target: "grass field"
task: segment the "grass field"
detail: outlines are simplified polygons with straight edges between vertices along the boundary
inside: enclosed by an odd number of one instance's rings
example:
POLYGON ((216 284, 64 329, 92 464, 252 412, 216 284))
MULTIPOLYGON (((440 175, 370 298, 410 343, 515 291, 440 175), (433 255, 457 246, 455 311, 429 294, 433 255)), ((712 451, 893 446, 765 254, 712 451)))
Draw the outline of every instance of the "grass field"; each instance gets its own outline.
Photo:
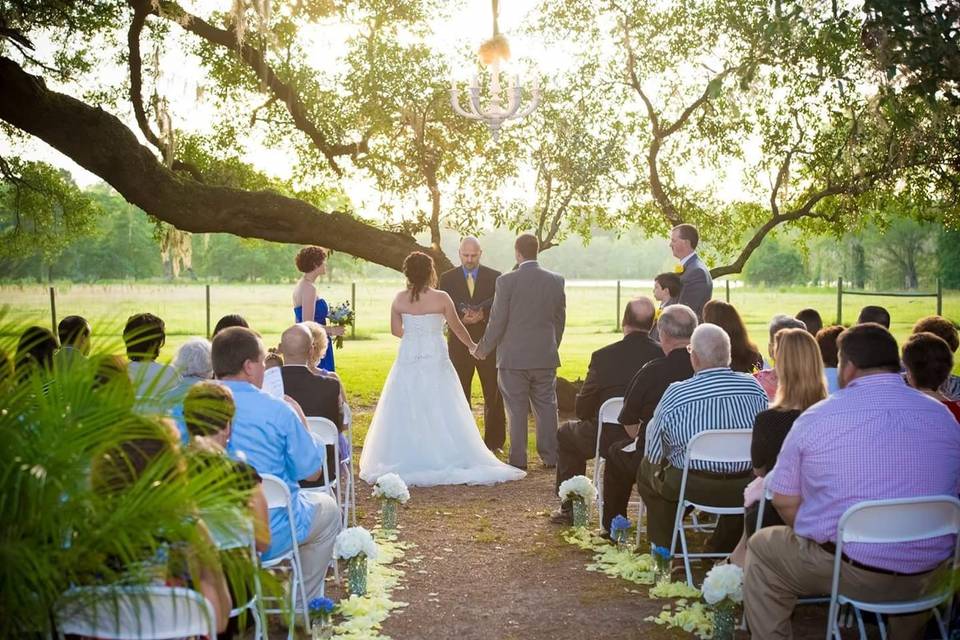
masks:
MULTIPOLYGON (((204 285, 138 284, 79 285, 61 284, 56 286, 57 315, 79 314, 89 318, 101 347, 120 348, 119 335, 127 316, 145 310, 164 318, 169 336, 161 358, 170 359, 176 349, 187 337, 206 334, 206 294, 204 285)), ((400 277, 395 281, 363 282, 356 285, 357 340, 348 340, 337 356, 337 368, 355 404, 373 405, 394 358, 397 342, 389 333, 389 306, 394 293, 404 285, 400 277)), ((584 375, 591 352, 616 339, 614 328, 618 321, 615 282, 605 287, 567 282, 567 330, 561 348, 561 376, 573 379, 584 375)), ((290 300, 292 285, 238 285, 218 284, 211 286, 211 324, 227 313, 241 313, 271 346, 293 319, 290 300)), ((836 317, 836 291, 831 289, 797 288, 778 289, 732 288, 731 300, 745 318, 751 338, 766 352, 768 320, 776 313, 795 313, 806 306, 818 309, 828 324, 836 317)), ((5 324, 20 327, 30 324, 50 325, 50 300, 47 286, 0 286, 0 305, 6 306, 5 324)), ((855 319, 860 306, 880 303, 891 311, 894 333, 902 342, 917 319, 936 312, 936 302, 931 298, 845 297, 843 319, 848 323, 855 319)), ((321 283, 320 292, 331 304, 351 299, 350 283, 321 283)), ((960 318, 960 292, 951 291, 944 294, 944 316, 960 318)), ((648 289, 624 288, 621 293, 622 302, 637 295, 649 295, 648 289)), ((721 298, 725 291, 720 283, 714 293, 721 298)))

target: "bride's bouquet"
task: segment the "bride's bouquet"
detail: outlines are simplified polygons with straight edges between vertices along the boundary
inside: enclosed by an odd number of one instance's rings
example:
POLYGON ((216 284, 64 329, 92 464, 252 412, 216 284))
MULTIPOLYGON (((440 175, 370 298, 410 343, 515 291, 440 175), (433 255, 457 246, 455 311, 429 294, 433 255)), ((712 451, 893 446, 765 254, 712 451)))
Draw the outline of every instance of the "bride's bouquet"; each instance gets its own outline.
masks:
POLYGON ((345 560, 347 564, 348 584, 351 593, 360 596, 366 594, 367 572, 367 560, 377 558, 377 546, 369 532, 364 527, 351 527, 340 532, 335 539, 333 554, 335 558, 345 560))
MULTIPOLYGON (((332 324, 340 327, 353 326, 355 319, 355 314, 348 301, 345 301, 331 310, 328 316, 328 321, 332 324)), ((334 343, 337 348, 342 348, 343 344, 343 336, 339 335, 334 338, 334 343)))
POLYGON ((738 605, 743 602, 743 570, 738 566, 731 564, 716 565, 708 572, 703 582, 702 591, 704 600, 712 607, 714 614, 714 638, 720 640, 732 640, 734 636, 735 618, 735 612, 738 605))
POLYGON ((574 527, 587 527, 587 506, 595 500, 597 492, 589 478, 583 475, 578 475, 564 481, 560 485, 558 494, 561 501, 571 500, 572 506, 574 527))
POLYGON ((410 496, 407 486, 401 477, 395 473, 388 473, 378 477, 373 490, 373 496, 381 499, 382 527, 386 530, 395 530, 397 526, 397 509, 399 504, 404 504, 409 500, 410 496))

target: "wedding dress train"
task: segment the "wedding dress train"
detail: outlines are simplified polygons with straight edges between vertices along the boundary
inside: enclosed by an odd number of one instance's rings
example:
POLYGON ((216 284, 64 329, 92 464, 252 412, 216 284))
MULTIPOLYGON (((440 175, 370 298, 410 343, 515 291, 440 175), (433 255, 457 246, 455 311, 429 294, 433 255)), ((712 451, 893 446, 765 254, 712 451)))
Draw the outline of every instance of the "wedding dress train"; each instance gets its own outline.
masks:
POLYGON ((360 457, 360 477, 370 484, 385 473, 397 473, 409 486, 425 486, 459 484, 487 485, 524 478, 525 472, 499 461, 484 445, 455 370, 449 358, 446 341, 442 332, 444 321, 442 314, 402 315, 404 332, 397 355, 381 393, 360 457))

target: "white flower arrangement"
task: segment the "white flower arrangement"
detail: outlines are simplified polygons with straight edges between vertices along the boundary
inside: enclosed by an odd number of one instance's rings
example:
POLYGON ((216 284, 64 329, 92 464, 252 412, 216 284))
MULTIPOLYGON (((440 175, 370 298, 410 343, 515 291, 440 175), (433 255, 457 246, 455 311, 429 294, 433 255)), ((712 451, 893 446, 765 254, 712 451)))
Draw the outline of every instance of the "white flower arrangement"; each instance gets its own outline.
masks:
POLYGON ((372 560, 376 558, 378 549, 369 531, 362 527, 352 527, 344 530, 337 535, 334 546, 334 557, 341 559, 347 560, 361 554, 372 560))
POLYGON ((560 499, 564 501, 577 497, 581 498, 587 503, 591 503, 597 498, 597 492, 589 478, 583 475, 578 475, 563 481, 560 485, 558 494, 560 499))
POLYGON ((407 485, 400 476, 394 473, 388 473, 379 477, 376 482, 373 491, 373 496, 379 498, 396 500, 404 505, 410 498, 410 494, 407 485))
POLYGON ((716 565, 707 573, 702 586, 702 594, 705 601, 711 605, 721 604, 724 599, 728 599, 735 604, 743 603, 743 569, 733 564, 716 565))

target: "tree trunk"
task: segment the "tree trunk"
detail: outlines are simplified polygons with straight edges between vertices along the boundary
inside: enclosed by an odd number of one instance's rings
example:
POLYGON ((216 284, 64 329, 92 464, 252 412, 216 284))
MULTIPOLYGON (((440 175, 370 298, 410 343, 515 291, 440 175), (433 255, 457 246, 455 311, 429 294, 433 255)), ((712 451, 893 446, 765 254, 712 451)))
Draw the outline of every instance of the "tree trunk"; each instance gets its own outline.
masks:
POLYGON ((185 231, 200 233, 222 232, 285 243, 322 245, 400 271, 404 258, 412 251, 423 251, 433 256, 438 272, 450 268, 452 262, 438 249, 421 246, 410 235, 384 230, 363 222, 344 212, 324 212, 306 202, 268 191, 247 191, 199 183, 169 170, 145 147, 141 145, 133 133, 115 116, 71 97, 48 89, 41 78, 28 74, 13 60, 0 56, 0 119, 44 141, 108 183, 128 201, 148 213, 185 231))

